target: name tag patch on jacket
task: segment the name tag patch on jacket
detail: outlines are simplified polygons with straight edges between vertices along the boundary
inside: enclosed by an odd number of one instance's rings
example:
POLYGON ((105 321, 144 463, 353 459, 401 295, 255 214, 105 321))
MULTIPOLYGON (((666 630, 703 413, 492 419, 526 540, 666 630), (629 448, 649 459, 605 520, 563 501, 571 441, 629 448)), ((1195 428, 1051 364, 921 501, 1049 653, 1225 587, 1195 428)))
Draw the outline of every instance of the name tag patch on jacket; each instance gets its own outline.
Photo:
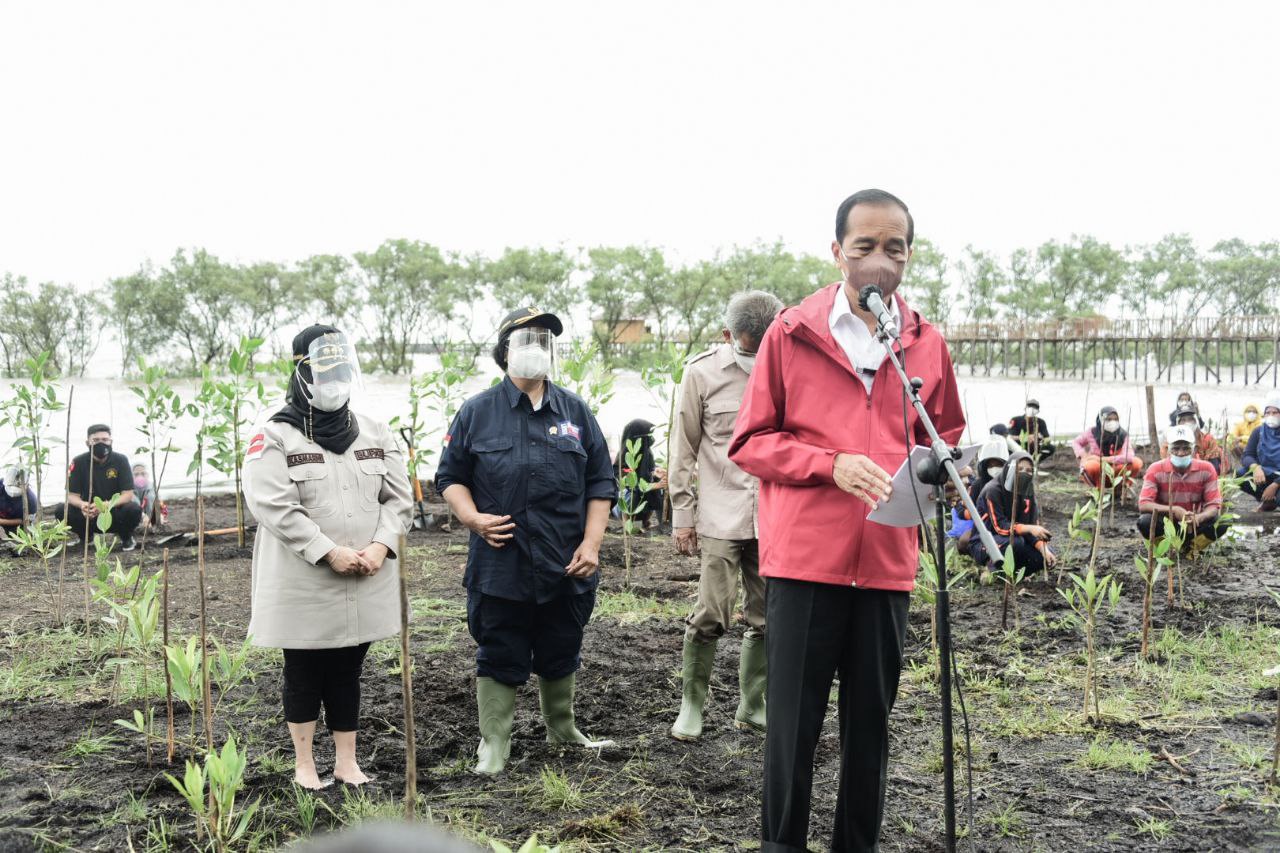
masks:
POLYGON ((294 467, 300 465, 319 463, 323 463, 324 459, 323 455, 318 453, 302 453, 300 454, 292 454, 287 456, 287 467, 294 467))
POLYGON ((568 420, 560 422, 557 426, 558 430, 561 435, 567 436, 581 441, 581 428, 568 420))
POLYGON ((383 448, 369 448, 355 451, 356 460, 385 459, 383 448))

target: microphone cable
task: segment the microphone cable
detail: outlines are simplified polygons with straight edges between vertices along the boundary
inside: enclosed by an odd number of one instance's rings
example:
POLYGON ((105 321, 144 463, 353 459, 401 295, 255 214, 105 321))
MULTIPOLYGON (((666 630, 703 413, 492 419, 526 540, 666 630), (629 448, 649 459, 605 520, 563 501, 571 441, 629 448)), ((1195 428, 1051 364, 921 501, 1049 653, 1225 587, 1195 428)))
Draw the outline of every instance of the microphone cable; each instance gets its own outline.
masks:
MULTIPOLYGON (((967 791, 967 839, 969 848, 973 853, 977 852, 974 828, 975 804, 974 806, 972 751, 970 726, 955 649, 956 644, 954 634, 951 639, 950 660, 946 663, 951 669, 961 712, 964 730, 967 791)), ((905 385, 901 390, 904 436, 907 446, 907 463, 909 466, 914 443, 909 423, 909 401, 905 385)), ((928 524, 917 492, 913 488, 912 493, 920 521, 921 534, 927 547, 928 541, 928 524)), ((898 352, 902 365, 903 373, 909 378, 905 346, 898 337, 898 352)), ((943 564, 935 566, 936 576, 939 580, 947 576, 945 543, 943 543, 943 564)), ((980 518, 973 520, 975 524, 983 523, 980 518)), ((950 580, 948 576, 946 584, 950 590, 950 580)))

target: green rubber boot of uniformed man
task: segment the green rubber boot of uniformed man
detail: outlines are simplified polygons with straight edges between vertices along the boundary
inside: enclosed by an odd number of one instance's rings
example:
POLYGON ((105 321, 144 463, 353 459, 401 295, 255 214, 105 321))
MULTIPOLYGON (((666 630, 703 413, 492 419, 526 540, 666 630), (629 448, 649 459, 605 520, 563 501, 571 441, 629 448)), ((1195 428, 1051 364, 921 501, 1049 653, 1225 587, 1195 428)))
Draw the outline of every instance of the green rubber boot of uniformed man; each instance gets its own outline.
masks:
POLYGON ((703 723, 703 709, 707 695, 717 645, 715 641, 708 643, 699 643, 686 638, 683 645, 682 698, 680 711, 671 731, 671 736, 679 740, 696 740, 701 736, 703 723))
POLYGON ((735 726, 740 729, 764 733, 766 729, 765 696, 767 677, 767 662, 763 635, 748 633, 743 639, 741 646, 739 668, 740 700, 735 716, 735 726))
POLYGON ((589 748, 601 748, 614 745, 613 740, 592 740, 579 731, 576 726, 573 708, 575 685, 575 673, 562 678, 551 680, 539 677, 540 704, 546 726, 548 742, 560 744, 574 744, 589 748))
POLYGON ((478 761, 474 769, 477 774, 493 775, 502 772, 509 757, 516 696, 516 689, 488 677, 476 677, 477 701, 481 738, 477 751, 478 761))

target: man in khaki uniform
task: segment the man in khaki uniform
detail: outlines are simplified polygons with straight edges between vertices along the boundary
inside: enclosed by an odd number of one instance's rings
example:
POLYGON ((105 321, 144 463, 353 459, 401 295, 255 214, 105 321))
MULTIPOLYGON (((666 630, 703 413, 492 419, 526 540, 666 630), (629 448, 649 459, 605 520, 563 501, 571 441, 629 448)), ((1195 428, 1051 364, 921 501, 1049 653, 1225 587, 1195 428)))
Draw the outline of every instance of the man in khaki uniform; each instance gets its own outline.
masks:
POLYGON ((670 486, 675 544, 681 554, 702 554, 698 600, 686 630, 683 647, 682 704, 671 734, 679 740, 694 740, 701 736, 703 711, 718 640, 732 624, 739 575, 745 592, 745 613, 748 626, 742 642, 739 666, 740 698, 734 721, 738 729, 765 731, 765 585, 758 572, 759 555, 756 528, 757 481, 728 460, 728 449, 740 405, 761 339, 783 305, 776 297, 758 290, 734 295, 726 311, 724 342, 692 358, 686 366, 674 428, 670 486))

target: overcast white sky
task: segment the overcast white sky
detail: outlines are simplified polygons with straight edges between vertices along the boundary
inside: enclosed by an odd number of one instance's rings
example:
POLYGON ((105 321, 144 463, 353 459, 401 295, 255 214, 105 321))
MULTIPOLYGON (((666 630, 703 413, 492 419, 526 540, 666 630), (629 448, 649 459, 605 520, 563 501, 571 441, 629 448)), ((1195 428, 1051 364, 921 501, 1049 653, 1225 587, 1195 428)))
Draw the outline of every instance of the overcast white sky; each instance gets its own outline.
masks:
POLYGON ((1080 231, 1123 245, 1185 230, 1207 245, 1227 235, 1264 240, 1280 236, 1273 212, 1280 192, 1276 52, 1280 4, 1264 2, 885 2, 881 4, 773 2, 62 3, 4 1, 0 16, 0 271, 85 284, 130 271, 145 257, 162 263, 177 246, 202 245, 231 260, 298 259, 311 253, 368 249, 392 235, 496 253, 505 245, 648 243, 672 248, 683 258, 709 255, 716 247, 779 237, 797 251, 826 252, 838 200, 855 189, 879 185, 909 202, 920 233, 953 253, 968 243, 1003 251, 1080 231))

